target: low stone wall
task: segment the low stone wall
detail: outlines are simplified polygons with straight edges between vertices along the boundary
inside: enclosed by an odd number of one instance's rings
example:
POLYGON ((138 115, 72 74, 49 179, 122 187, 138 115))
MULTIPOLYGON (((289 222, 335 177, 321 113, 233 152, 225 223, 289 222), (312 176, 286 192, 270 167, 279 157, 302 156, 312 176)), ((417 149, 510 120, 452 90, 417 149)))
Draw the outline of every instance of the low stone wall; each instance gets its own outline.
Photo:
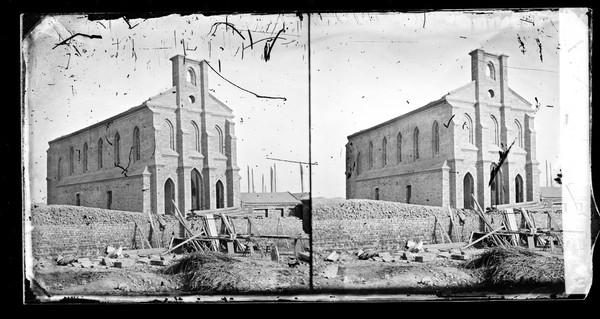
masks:
MULTIPOLYGON (((125 250, 142 248, 142 235, 150 242, 151 230, 148 215, 144 213, 110 210, 97 208, 63 205, 33 205, 30 220, 33 227, 31 231, 33 257, 46 256, 66 255, 89 256, 101 254, 108 245, 116 247, 120 246, 125 250)), ((278 234, 282 235, 295 236, 303 234, 302 227, 302 220, 295 217, 282 217, 281 222, 281 229, 278 230, 278 219, 272 218, 252 218, 253 234, 270 235, 278 234)), ((154 219, 156 230, 153 246, 167 247, 173 237, 183 238, 183 229, 174 215, 162 215, 167 225, 163 231, 158 230, 158 221, 154 219)), ((247 219, 231 219, 237 233, 242 234, 247 234, 247 219)), ((198 230, 197 220, 189 220, 188 224, 195 234, 198 230)), ((214 218, 218 233, 222 224, 220 218, 214 218)), ((259 239, 259 244, 270 240, 259 239)))
MULTIPOLYGON (((483 224, 475 211, 460 209, 465 217, 464 225, 460 225, 457 218, 452 226, 448 210, 440 207, 415 205, 392 202, 369 200, 323 200, 313 202, 312 218, 313 250, 341 250, 372 249, 394 250, 401 249, 408 240, 417 241, 421 240, 426 244, 442 242, 442 231, 455 241, 467 242, 473 231, 483 231, 483 224)), ((548 212, 552 220, 551 228, 562 229, 561 212, 555 212, 538 211, 529 211, 536 226, 546 228, 548 224, 548 212)), ((498 212, 485 213, 488 220, 493 228, 499 227, 503 220, 502 213, 498 212)), ((516 221, 518 227, 521 222, 521 217, 517 216, 516 221)), ((443 240, 447 242, 447 236, 443 240)))
MULTIPOLYGON (((81 256, 101 254, 108 244, 116 247, 120 246, 125 250, 142 248, 142 235, 150 241, 151 231, 148 215, 143 213, 111 210, 78 206, 60 205, 33 205, 30 220, 33 227, 31 233, 33 256, 51 256, 71 254, 81 256)), ((179 222, 172 216, 163 216, 167 226, 161 232, 155 219, 156 232, 154 236, 155 240, 154 245, 159 244, 163 247, 167 247, 173 236, 179 236, 180 229, 179 222)))

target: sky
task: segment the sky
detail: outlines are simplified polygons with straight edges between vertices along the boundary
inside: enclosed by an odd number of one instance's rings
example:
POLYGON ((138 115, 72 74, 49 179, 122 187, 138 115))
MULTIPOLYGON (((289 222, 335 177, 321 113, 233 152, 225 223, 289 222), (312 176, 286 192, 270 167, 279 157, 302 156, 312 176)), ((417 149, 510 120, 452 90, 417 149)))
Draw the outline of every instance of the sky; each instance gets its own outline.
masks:
POLYGON ((316 136, 311 145, 312 159, 319 163, 314 168, 312 185, 313 197, 345 197, 345 147, 348 135, 375 125, 420 107, 471 81, 470 51, 480 48, 491 54, 508 54, 508 81, 511 88, 534 105, 536 96, 542 106, 536 115, 535 122, 537 133, 537 158, 540 163, 540 185, 545 186, 545 161, 552 163, 553 177, 560 169, 558 124, 560 107, 559 98, 559 64, 558 13, 546 11, 516 13, 508 11, 495 11, 491 14, 478 14, 459 12, 355 14, 323 14, 313 17, 311 26, 312 104, 312 136, 316 136))
MULTIPOLYGON (((542 106, 536 115, 537 158, 540 163, 540 185, 545 186, 545 162, 551 162, 554 176, 560 168, 558 119, 560 111, 558 13, 547 11, 524 12, 496 11, 485 14, 446 11, 422 13, 362 13, 312 14, 310 18, 311 77, 311 146, 309 142, 308 15, 230 15, 226 16, 174 15, 150 19, 90 21, 85 15, 48 16, 23 41, 24 62, 27 68, 26 78, 24 144, 28 161, 31 202, 46 202, 46 151, 50 140, 88 126, 124 111, 169 88, 171 84, 170 56, 184 53, 192 59, 205 59, 224 77, 238 86, 259 95, 287 98, 283 99, 260 98, 227 82, 214 72, 209 73, 209 87, 214 95, 234 110, 242 193, 248 191, 247 167, 254 170, 255 190, 261 190, 261 174, 268 182, 270 166, 277 164, 277 191, 301 192, 299 164, 269 160, 268 157, 308 163, 310 146, 312 166, 312 197, 345 197, 345 147, 347 136, 422 106, 471 81, 469 51, 479 48, 491 53, 508 55, 510 87, 534 105, 536 97, 542 106), (273 37, 283 28, 266 62, 264 51, 267 37, 273 37), (75 33, 98 35, 103 38, 74 37, 67 45, 56 45, 75 33), (218 22, 232 23, 240 33, 221 24, 215 27, 218 22), (249 48, 249 29, 255 44, 249 48)), ((309 190, 308 167, 304 165, 304 191, 309 190)))
MULTIPOLYGON (((266 157, 308 162, 308 68, 306 19, 301 20, 295 15, 263 15, 205 16, 197 14, 183 16, 173 15, 153 19, 113 20, 91 20, 84 15, 50 16, 41 21, 23 42, 24 61, 27 68, 26 113, 27 118, 25 147, 27 151, 31 199, 33 203, 46 202, 46 151, 50 140, 96 123, 140 104, 149 98, 170 88, 172 84, 170 58, 179 53, 193 59, 205 60, 225 78, 244 90, 229 83, 214 72, 209 73, 209 90, 233 110, 235 117, 241 192, 248 192, 247 173, 249 167, 254 171, 255 191, 261 191, 261 174, 268 185, 270 167, 275 164, 277 173, 277 191, 301 192, 299 164, 269 160, 266 157), (274 43, 266 61, 264 51, 267 37, 273 38, 284 28, 274 43), (77 33, 102 36, 101 38, 75 37, 66 45, 55 45, 77 33), (213 25, 220 22, 227 22, 234 26, 239 33, 224 24, 213 25), (286 99, 259 98, 254 95, 281 97, 286 99), (254 44, 249 48, 251 36, 254 44)), ((304 191, 308 191, 308 170, 305 166, 304 191)))

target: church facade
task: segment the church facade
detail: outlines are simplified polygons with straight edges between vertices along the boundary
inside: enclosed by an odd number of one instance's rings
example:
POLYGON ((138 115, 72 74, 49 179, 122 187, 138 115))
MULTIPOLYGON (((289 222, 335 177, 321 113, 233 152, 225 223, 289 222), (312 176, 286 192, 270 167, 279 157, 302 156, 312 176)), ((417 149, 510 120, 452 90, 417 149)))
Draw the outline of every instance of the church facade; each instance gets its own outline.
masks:
POLYGON ((210 93, 208 87, 208 77, 209 67, 206 61, 197 61, 178 55, 171 58, 173 86, 168 90, 148 99, 140 105, 88 127, 50 141, 47 153, 47 176, 48 204, 78 205, 119 210, 173 214, 176 206, 184 214, 190 211, 240 206, 240 177, 237 165, 236 140, 232 110, 210 93))
POLYGON ((482 207, 510 203, 539 200, 539 172, 536 157, 536 134, 534 126, 535 110, 532 105, 508 86, 508 56, 491 54, 478 49, 471 52, 471 82, 422 107, 367 129, 349 135, 346 147, 346 197, 392 201, 416 204, 460 208, 474 208, 472 193, 482 207), (491 185, 488 185, 492 171, 499 161, 499 151, 515 142, 491 185))

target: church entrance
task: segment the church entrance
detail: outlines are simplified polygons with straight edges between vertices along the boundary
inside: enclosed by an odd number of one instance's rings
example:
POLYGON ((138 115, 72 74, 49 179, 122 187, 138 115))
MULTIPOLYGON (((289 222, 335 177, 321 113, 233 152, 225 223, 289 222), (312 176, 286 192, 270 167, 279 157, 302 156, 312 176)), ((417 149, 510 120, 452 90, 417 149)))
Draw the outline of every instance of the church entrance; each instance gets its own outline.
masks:
POLYGON ((170 178, 165 182, 164 189, 164 200, 165 214, 174 214, 175 207, 173 202, 175 199, 175 186, 172 180, 170 178))
POLYGON ((194 168, 191 173, 191 192, 192 206, 192 210, 200 210, 204 209, 203 193, 202 184, 202 178, 199 172, 194 168))
POLYGON ((519 175, 518 174, 515 178, 515 202, 518 203, 523 202, 523 180, 521 176, 519 175))
POLYGON ((474 209, 474 201, 472 196, 474 193, 474 183, 472 175, 469 173, 467 173, 464 178, 463 183, 463 190, 464 194, 463 196, 464 200, 463 207, 466 209, 474 209))
POLYGON ((216 208, 224 208, 224 188, 223 184, 219 179, 216 184, 216 208))

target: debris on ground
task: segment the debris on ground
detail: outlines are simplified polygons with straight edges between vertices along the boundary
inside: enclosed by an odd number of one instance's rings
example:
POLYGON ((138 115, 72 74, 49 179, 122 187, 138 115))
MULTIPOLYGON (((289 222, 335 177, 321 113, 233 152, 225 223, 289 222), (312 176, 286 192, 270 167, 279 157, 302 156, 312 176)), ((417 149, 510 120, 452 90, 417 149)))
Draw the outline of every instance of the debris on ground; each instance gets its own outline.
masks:
POLYGON ((506 284, 510 285, 519 284, 544 283, 564 283, 564 261, 557 257, 550 257, 542 255, 531 250, 519 247, 494 247, 484 252, 463 266, 468 269, 478 269, 483 271, 484 279, 494 284, 506 284))
POLYGON ((332 252, 332 253, 328 255, 325 259, 327 261, 335 262, 339 259, 340 255, 335 251, 332 252))

